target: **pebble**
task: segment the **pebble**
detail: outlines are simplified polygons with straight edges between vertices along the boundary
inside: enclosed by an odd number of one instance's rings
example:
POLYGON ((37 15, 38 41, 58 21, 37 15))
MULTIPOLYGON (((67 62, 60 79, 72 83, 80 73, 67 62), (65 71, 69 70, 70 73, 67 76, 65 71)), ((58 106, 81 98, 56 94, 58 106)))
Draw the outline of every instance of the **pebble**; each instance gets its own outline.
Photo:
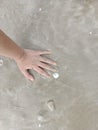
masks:
POLYGON ((53 100, 49 100, 47 103, 47 105, 50 111, 54 111, 55 109, 55 104, 53 100))
POLYGON ((53 77, 56 79, 59 78, 59 73, 53 73, 53 77))
POLYGON ((3 60, 1 58, 0 60, 0 66, 4 65, 3 64, 3 60))

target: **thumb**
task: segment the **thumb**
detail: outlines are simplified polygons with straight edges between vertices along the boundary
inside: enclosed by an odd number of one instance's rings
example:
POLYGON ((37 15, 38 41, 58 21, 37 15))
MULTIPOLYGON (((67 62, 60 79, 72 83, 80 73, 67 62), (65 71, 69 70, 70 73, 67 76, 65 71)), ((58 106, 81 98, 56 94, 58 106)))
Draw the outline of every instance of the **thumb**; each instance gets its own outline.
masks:
POLYGON ((23 75, 28 79, 32 81, 34 81, 34 77, 27 71, 29 70, 22 70, 23 75))

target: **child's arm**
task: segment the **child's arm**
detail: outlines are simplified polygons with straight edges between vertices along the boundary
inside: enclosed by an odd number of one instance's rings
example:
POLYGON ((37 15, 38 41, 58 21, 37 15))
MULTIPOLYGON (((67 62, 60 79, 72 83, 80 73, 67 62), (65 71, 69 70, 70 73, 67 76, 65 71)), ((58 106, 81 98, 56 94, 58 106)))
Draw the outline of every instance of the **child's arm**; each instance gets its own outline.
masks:
POLYGON ((3 32, 0 29, 0 55, 11 58, 11 59, 15 60, 15 61, 17 64, 20 70, 24 75, 27 78, 31 80, 34 80, 34 78, 31 74, 30 76, 29 72, 26 70, 33 69, 42 75, 46 77, 50 77, 51 76, 47 73, 46 72, 44 69, 49 69, 47 70, 55 71, 55 69, 53 69, 53 68, 49 66, 49 64, 54 65, 56 65, 56 62, 50 60, 44 57, 42 57, 42 55, 47 54, 51 54, 51 52, 49 51, 38 51, 26 49, 23 49, 20 47, 12 40, 3 32))
POLYGON ((23 55, 24 51, 24 50, 17 45, 16 44, 16 43, 9 38, 5 33, 0 30, 0 55, 2 55, 6 57, 8 57, 12 59, 17 60, 23 55))

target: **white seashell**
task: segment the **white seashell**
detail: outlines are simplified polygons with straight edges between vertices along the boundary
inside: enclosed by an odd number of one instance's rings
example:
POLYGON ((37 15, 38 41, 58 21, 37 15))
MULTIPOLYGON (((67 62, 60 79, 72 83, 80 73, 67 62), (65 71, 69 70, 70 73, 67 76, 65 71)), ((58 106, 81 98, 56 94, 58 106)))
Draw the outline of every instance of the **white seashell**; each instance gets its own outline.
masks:
POLYGON ((4 65, 3 64, 3 60, 1 58, 0 60, 0 66, 4 65))
POLYGON ((89 32, 90 35, 92 35, 92 32, 89 32))
POLYGON ((38 115, 38 120, 40 121, 44 121, 44 117, 42 115, 38 115))
POLYGON ((38 114, 38 115, 37 119, 41 122, 46 122, 48 119, 48 115, 46 114, 48 114, 46 110, 40 110, 38 114))
POLYGON ((53 73, 53 77, 56 79, 59 78, 59 74, 57 73, 53 73))
POLYGON ((42 8, 39 8, 39 11, 42 11, 42 8))
POLYGON ((43 126, 42 125, 41 123, 39 124, 38 125, 39 128, 43 126))
POLYGON ((47 123, 51 120, 50 119, 49 111, 48 111, 45 109, 41 110, 40 110, 37 117, 38 123, 42 125, 45 123, 47 123))
POLYGON ((50 111, 54 111, 55 109, 55 104, 53 100, 49 100, 47 103, 47 105, 50 111))

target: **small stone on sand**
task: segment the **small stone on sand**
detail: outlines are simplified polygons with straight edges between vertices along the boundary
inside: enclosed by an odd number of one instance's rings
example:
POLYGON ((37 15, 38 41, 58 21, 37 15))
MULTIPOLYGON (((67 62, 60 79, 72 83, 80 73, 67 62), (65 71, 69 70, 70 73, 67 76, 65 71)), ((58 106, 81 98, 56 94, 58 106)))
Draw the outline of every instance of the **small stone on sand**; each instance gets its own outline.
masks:
POLYGON ((55 109, 55 104, 53 100, 49 100, 47 103, 47 105, 50 111, 54 111, 55 109))

